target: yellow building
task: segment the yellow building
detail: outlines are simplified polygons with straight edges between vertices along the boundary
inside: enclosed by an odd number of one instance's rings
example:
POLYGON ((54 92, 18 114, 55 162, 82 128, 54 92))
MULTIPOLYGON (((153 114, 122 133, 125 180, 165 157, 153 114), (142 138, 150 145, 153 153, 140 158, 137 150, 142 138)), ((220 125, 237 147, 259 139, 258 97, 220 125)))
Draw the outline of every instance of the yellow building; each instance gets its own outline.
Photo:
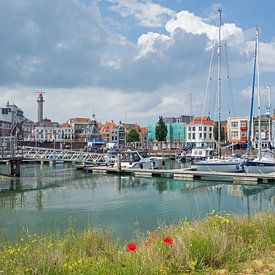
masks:
MULTIPOLYGON (((246 143, 248 138, 249 126, 249 117, 229 117, 227 121, 227 127, 228 141, 232 143, 246 143)), ((252 127, 252 131, 251 135, 253 138, 253 124, 252 127)))

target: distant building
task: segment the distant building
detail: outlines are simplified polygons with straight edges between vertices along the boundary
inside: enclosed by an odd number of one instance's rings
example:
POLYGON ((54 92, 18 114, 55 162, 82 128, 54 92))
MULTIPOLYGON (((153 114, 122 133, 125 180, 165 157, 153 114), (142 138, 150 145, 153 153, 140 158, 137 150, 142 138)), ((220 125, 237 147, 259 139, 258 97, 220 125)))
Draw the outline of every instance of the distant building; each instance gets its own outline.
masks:
POLYGON ((100 127, 100 132, 102 136, 102 139, 106 141, 106 143, 112 143, 117 147, 124 147, 126 144, 126 133, 125 129, 121 124, 117 125, 116 125, 114 121, 110 121, 112 122, 106 122, 105 124, 101 124, 100 127))
POLYGON ((9 104, 9 101, 5 106, 5 107, 0 108, 0 121, 3 121, 11 123, 12 125, 22 122, 24 119, 24 114, 22 110, 16 105, 14 104, 9 104))
POLYGON ((163 117, 163 120, 165 124, 174 123, 183 123, 187 124, 191 122, 193 118, 193 116, 187 115, 182 115, 178 117, 163 117))
POLYGON ((271 117, 268 115, 261 115, 260 118, 260 132, 259 130, 259 121, 258 117, 254 117, 253 120, 253 124, 254 138, 252 143, 255 149, 259 148, 258 147, 259 133, 260 133, 262 150, 270 147, 270 143, 272 140, 272 117, 271 117))
MULTIPOLYGON (((165 123, 167 128, 167 133, 166 142, 163 142, 163 148, 178 149, 182 148, 185 144, 186 138, 186 123, 177 122, 175 123, 165 123)), ((150 141, 150 145, 154 148, 158 147, 158 142, 156 139, 156 128, 157 124, 151 124, 149 125, 148 126, 148 141, 150 141)))
MULTIPOLYGON (((227 121, 227 128, 228 142, 233 143, 247 143, 249 128, 249 117, 229 117, 227 121)), ((252 135, 253 137, 253 133, 252 131, 252 135)))
POLYGON ((73 138, 74 134, 74 129, 70 127, 41 127, 37 126, 39 127, 35 127, 34 132, 34 141, 42 143, 43 142, 51 142, 55 141, 56 142, 69 141, 73 138))
POLYGON ((10 136, 12 125, 12 123, 5 121, 1 121, 0 119, 0 137, 5 137, 10 136))
POLYGON ((23 111, 16 105, 12 104, 8 104, 10 103, 8 101, 7 103, 4 107, 0 108, 0 136, 10 136, 15 125, 19 124, 20 123, 25 119, 23 111))
POLYGON ((125 137, 126 137, 130 130, 133 129, 134 129, 139 133, 140 141, 136 143, 136 146, 139 147, 146 147, 147 145, 147 128, 145 127, 141 127, 139 124, 135 123, 120 123, 120 124, 125 130, 125 137))
POLYGON ((187 126, 187 136, 186 143, 187 141, 187 146, 191 147, 204 148, 215 148, 214 129, 214 121, 209 118, 210 117, 204 116, 202 117, 194 117, 192 121, 187 126))
POLYGON ((61 125, 64 127, 72 127, 75 134, 74 138, 77 139, 85 138, 86 135, 88 130, 85 128, 89 128, 92 124, 92 122, 90 118, 71 118, 66 122, 61 125))

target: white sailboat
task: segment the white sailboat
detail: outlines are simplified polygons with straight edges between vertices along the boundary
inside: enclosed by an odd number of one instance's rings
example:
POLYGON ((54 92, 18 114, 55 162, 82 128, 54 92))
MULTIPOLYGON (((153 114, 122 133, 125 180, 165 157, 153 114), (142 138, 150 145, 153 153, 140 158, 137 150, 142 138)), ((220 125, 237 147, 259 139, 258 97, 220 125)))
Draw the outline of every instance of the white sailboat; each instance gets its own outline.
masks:
MULTIPOLYGON (((243 166, 241 165, 243 161, 241 158, 232 156, 233 157, 228 157, 220 158, 222 157, 210 158, 200 161, 194 163, 193 167, 199 171, 222 172, 243 172, 243 166)), ((218 10, 219 16, 219 27, 218 48, 217 52, 218 56, 218 92, 217 90, 218 98, 218 134, 218 138, 217 149, 219 157, 221 153, 220 143, 221 137, 221 9, 218 10)))
MULTIPOLYGON (((247 152, 247 160, 243 164, 244 168, 247 173, 260 173, 262 174, 275 172, 275 157, 274 153, 270 150, 262 150, 261 137, 261 112, 260 99, 259 62, 259 30, 257 27, 256 32, 255 54, 254 57, 253 80, 252 87, 251 105, 250 112, 249 135, 248 141, 247 152), (253 113, 254 99, 255 86, 256 78, 256 70, 257 72, 257 86, 258 108, 258 153, 256 158, 252 160, 249 160, 250 153, 251 147, 251 138, 253 113)), ((270 102, 269 105, 270 107, 270 102)))

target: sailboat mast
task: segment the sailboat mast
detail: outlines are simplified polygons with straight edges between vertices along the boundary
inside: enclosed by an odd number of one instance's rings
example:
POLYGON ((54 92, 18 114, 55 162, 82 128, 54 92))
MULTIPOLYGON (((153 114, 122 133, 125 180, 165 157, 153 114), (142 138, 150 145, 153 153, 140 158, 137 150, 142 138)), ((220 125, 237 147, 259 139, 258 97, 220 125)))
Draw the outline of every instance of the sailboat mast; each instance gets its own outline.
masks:
POLYGON ((259 59, 259 30, 260 29, 256 28, 256 33, 257 51, 257 57, 256 61, 257 73, 257 86, 258 110, 258 158, 262 157, 261 156, 261 135, 261 110, 260 93, 260 76, 259 59))
POLYGON ((219 30, 218 47, 217 51, 218 57, 218 89, 217 93, 218 109, 218 141, 217 145, 218 153, 219 157, 221 154, 220 146, 221 136, 221 14, 222 10, 220 9, 218 9, 219 19, 219 30))
POLYGON ((247 158, 249 158, 250 154, 251 147, 252 131, 253 112, 254 104, 254 99, 255 85, 256 65, 258 45, 257 46, 258 41, 257 36, 257 30, 256 32, 256 36, 255 49, 253 67, 253 75, 252 84, 251 101, 250 111, 249 122, 249 129, 247 147, 247 158))
POLYGON ((269 138, 268 136, 269 145, 270 147, 271 143, 271 88, 269 84, 267 88, 268 88, 268 132, 269 138))

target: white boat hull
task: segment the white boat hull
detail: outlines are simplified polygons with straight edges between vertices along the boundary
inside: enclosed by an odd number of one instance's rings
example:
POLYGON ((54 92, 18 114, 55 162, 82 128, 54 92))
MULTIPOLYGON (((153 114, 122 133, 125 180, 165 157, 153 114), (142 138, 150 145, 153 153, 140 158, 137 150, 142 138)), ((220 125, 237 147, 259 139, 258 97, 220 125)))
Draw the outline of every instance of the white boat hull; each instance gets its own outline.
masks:
POLYGON ((203 161, 195 163, 192 167, 196 168, 197 171, 220 172, 237 173, 243 172, 243 170, 242 161, 216 161, 218 162, 213 161, 209 161, 205 160, 207 161, 203 161))
POLYGON ((264 174, 272 173, 275 172, 275 162, 271 162, 253 161, 249 161, 244 164, 244 168, 246 173, 264 174))

